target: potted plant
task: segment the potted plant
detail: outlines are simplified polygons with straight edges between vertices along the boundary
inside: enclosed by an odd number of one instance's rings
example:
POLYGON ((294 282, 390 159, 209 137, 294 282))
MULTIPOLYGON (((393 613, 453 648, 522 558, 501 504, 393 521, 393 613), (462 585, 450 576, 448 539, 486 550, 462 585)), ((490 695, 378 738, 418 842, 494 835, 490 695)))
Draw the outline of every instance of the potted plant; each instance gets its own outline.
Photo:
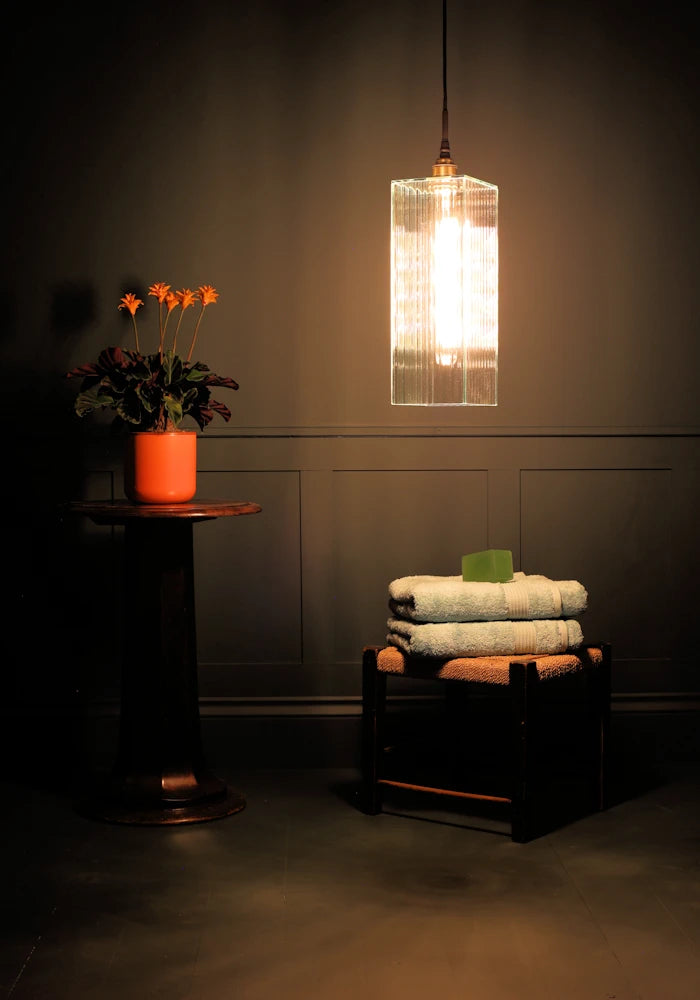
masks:
POLYGON ((106 347, 94 362, 78 366, 65 374, 67 378, 82 378, 82 383, 74 405, 75 412, 81 417, 96 410, 109 409, 114 411, 114 426, 129 431, 125 459, 125 491, 131 500, 142 503, 177 503, 191 500, 196 491, 196 432, 181 429, 183 418, 190 415, 203 431, 217 413, 227 422, 232 414, 227 406, 210 396, 214 387, 239 388, 234 379, 214 374, 204 362, 191 361, 205 309, 218 300, 218 293, 212 285, 201 285, 195 292, 188 288, 173 292, 170 285, 160 282, 150 285, 148 294, 158 299, 159 343, 157 352, 146 354, 141 352, 136 312, 145 303, 133 293, 125 293, 117 308, 127 310, 132 319, 135 348, 106 347), (177 352, 177 344, 186 310, 198 307, 187 354, 184 358, 177 352))

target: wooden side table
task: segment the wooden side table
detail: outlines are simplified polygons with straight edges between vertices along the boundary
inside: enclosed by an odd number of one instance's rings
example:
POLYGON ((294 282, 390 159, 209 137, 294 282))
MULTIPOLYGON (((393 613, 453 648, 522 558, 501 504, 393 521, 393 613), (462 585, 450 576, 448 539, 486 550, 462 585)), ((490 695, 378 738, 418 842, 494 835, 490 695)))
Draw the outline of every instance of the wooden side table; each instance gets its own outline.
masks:
POLYGON ((246 805, 243 795, 230 788, 207 768, 201 743, 196 645, 193 546, 193 524, 206 520, 257 513, 263 508, 249 501, 204 500, 172 505, 147 505, 118 501, 78 501, 67 504, 67 511, 87 516, 97 524, 125 527, 124 612, 125 616, 118 757, 106 786, 89 792, 78 804, 80 813, 110 822, 149 825, 192 823, 220 818, 241 811, 246 805))

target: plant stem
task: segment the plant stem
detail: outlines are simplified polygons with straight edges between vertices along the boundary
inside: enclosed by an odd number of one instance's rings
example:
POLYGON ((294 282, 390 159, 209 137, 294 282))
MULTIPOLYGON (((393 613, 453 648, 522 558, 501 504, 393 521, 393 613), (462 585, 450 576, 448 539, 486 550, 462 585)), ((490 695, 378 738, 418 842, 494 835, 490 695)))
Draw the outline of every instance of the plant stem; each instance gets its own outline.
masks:
POLYGON ((162 363, 163 354, 164 334, 165 331, 163 320, 162 306, 162 302, 159 301, 159 359, 162 363))
POLYGON ((174 355, 176 352, 176 343, 177 337, 184 313, 184 309, 181 309, 176 328, 173 338, 172 350, 174 355))
POLYGON ((186 362, 190 361, 197 337, 199 327, 201 322, 205 307, 202 303, 200 312, 196 323, 191 342, 189 350, 186 358, 186 362))
POLYGON ((165 345, 165 338, 168 324, 170 317, 171 310, 168 309, 163 326, 162 347, 166 346, 165 345))
POLYGON ((136 323, 135 314, 132 313, 132 321, 134 329, 135 340, 136 352, 140 354, 140 350, 138 334, 137 325, 136 323))

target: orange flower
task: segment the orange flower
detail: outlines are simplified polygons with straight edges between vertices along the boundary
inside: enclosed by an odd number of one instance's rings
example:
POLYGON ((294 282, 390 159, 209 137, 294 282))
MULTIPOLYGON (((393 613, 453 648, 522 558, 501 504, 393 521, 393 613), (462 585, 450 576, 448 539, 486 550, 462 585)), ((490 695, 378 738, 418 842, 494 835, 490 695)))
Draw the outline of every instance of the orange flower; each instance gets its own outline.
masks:
POLYGON ((194 305, 195 301, 195 293, 188 289, 183 289, 175 293, 178 302, 181 306, 183 311, 187 308, 194 305))
POLYGON ((136 351, 140 352, 137 324, 135 317, 137 309, 144 304, 142 300, 138 299, 134 293, 126 293, 120 301, 118 309, 126 308, 131 315, 134 332, 136 351))
POLYGON ((167 307, 169 314, 178 304, 178 299, 177 295, 173 292, 167 292, 164 300, 167 307))
POLYGON ((138 299, 134 293, 127 293, 122 298, 118 307, 118 309, 127 308, 133 318, 138 308, 144 304, 142 300, 138 299))
POLYGON ((201 285, 198 289, 196 294, 203 307, 216 302, 219 294, 213 286, 209 285, 201 285))
POLYGON ((154 296, 158 299, 159 304, 162 304, 166 298, 171 286, 160 282, 150 285, 148 294, 154 296))

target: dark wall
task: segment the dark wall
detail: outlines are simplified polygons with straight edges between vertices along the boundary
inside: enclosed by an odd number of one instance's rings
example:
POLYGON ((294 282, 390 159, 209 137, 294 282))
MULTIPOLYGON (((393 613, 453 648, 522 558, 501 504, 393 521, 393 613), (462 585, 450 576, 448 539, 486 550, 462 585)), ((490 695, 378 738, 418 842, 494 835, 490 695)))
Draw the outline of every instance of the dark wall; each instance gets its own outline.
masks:
MULTIPOLYGON (((6 45, 4 192, 8 258, 4 342, 6 362, 32 371, 33 388, 51 394, 52 426, 71 395, 55 388, 62 369, 90 357, 106 342, 129 341, 129 325, 115 307, 123 291, 163 279, 177 286, 210 282, 222 293, 200 344, 211 364, 241 381, 234 417, 238 426, 464 424, 464 411, 416 413, 388 403, 388 203, 391 178, 428 174, 439 142, 441 100, 441 5, 411 2, 272 2, 263 4, 216 3, 108 5, 29 18, 16 4, 6 45)), ((622 3, 508 2, 449 4, 448 84, 453 155, 462 170, 500 185, 501 365, 498 412, 469 412, 470 425, 696 425, 698 212, 697 15, 691 6, 622 3)))
MULTIPOLYGON (((414 0, 203 3, 104 4, 34 13, 12 3, 6 20, 3 71, 3 228, 5 239, 2 396, 15 437, 16 478, 7 504, 17 645, 11 671, 21 700, 70 703, 75 684, 59 662, 65 651, 102 663, 116 655, 101 623, 118 568, 109 554, 57 513, 59 502, 83 493, 88 472, 112 484, 119 451, 102 419, 82 424, 71 412, 74 390, 61 375, 111 343, 130 343, 129 319, 116 309, 121 295, 162 279, 176 287, 212 283, 221 294, 199 337, 202 361, 240 381, 231 424, 207 428, 207 441, 279 433, 291 441, 316 431, 330 440, 368 430, 391 441, 394 434, 530 436, 544 448, 551 434, 590 435, 589 464, 606 464, 596 438, 617 435, 618 453, 641 434, 659 440, 655 465, 676 468, 664 450, 670 438, 684 441, 681 484, 687 512, 697 491, 698 378, 698 150, 697 10, 686 5, 526 0, 449 4, 448 82, 452 149, 460 170, 500 185, 500 405, 494 410, 392 408, 389 401, 389 181, 428 173, 439 148, 441 93, 441 4, 414 0)), ((141 318, 142 337, 156 334, 152 299, 141 318)), ((667 526, 661 509, 651 548, 659 552, 667 526)), ((297 469, 293 454, 272 466, 297 469)), ((445 525, 431 524, 438 548, 445 525)), ((697 538, 687 538, 690 555, 697 555, 697 538)))

